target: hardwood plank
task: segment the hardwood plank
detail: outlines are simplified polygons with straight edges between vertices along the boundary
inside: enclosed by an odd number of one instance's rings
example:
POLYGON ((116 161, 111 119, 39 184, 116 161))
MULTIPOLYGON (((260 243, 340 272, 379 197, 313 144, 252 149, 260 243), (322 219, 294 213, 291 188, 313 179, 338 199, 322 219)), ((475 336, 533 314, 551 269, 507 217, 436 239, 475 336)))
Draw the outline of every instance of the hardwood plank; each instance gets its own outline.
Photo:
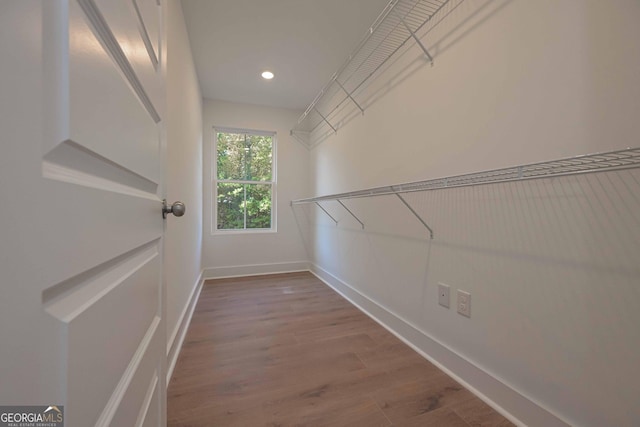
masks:
POLYGON ((473 396, 472 394, 442 372, 440 375, 424 380, 422 379, 403 383, 385 391, 377 393, 374 397, 382 410, 392 422, 402 422, 417 416, 437 409, 454 405, 467 400, 473 396))
POLYGON ((367 426, 434 425, 467 427, 471 425, 501 426, 510 424, 501 416, 308 272, 207 281, 197 304, 168 389, 168 426, 367 426))
POLYGON ((433 427, 470 427, 468 423, 453 411, 447 408, 441 408, 409 419, 394 425, 398 427, 422 427, 426 426, 433 427))
POLYGON ((485 403, 478 399, 470 399, 460 404, 455 406, 454 411, 472 427, 499 427, 510 426, 513 424, 485 403))
POLYGON ((341 426, 348 427, 355 426, 370 427, 377 426, 384 427, 391 426, 390 422, 372 399, 364 396, 353 396, 349 399, 324 399, 317 397, 315 401, 302 406, 295 402, 291 402, 275 406, 265 405, 263 410, 268 420, 274 425, 288 426, 292 425, 317 426, 341 426))

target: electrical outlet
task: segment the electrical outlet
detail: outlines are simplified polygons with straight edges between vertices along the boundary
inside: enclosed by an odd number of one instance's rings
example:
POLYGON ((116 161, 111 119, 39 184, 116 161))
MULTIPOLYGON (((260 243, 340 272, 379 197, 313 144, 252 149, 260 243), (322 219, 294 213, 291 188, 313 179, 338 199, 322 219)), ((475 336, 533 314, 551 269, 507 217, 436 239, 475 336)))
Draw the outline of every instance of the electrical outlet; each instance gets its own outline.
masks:
POLYGON ((461 290, 457 290, 457 312, 462 315, 470 318, 471 310, 471 294, 461 290))
POLYGON ((447 285, 439 282, 438 287, 438 303, 442 306, 448 308, 450 307, 450 287, 447 285))

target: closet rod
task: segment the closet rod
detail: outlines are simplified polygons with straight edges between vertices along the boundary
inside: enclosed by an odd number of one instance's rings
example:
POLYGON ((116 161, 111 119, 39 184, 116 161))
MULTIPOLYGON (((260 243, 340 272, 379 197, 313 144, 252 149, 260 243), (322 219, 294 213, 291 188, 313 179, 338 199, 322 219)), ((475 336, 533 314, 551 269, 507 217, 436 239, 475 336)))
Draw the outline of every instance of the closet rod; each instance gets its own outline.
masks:
POLYGON ((399 194, 450 188, 455 188, 504 182, 509 182, 601 172, 636 168, 640 167, 640 147, 571 157, 479 172, 434 179, 366 189, 348 192, 295 200, 291 201, 291 205, 294 205, 341 199, 347 199, 399 194))

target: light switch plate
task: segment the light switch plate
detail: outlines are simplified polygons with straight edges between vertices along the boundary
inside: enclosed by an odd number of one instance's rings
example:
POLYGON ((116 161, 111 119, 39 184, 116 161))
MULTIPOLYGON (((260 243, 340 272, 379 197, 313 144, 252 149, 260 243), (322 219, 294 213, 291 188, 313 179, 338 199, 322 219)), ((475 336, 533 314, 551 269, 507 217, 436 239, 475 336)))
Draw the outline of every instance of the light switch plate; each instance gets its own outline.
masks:
POLYGON ((457 312, 462 315, 470 318, 471 310, 471 297, 470 293, 458 289, 457 294, 457 312))
POLYGON ((442 306, 448 308, 450 307, 450 287, 447 285, 439 282, 438 287, 438 303, 442 306))

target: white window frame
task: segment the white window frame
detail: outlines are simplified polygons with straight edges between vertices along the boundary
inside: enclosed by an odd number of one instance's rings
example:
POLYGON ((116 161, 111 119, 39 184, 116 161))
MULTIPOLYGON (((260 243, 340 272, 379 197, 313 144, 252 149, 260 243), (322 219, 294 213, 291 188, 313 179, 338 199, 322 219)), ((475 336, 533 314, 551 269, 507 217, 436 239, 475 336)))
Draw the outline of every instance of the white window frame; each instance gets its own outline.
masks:
MULTIPOLYGON (((212 163, 211 172, 212 197, 211 210, 212 214, 211 223, 211 234, 217 235, 265 233, 272 233, 277 232, 277 133, 274 131, 268 131, 240 128, 220 127, 214 126, 213 131, 213 135, 211 159, 212 163), (217 177, 217 133, 243 133, 255 135, 268 136, 272 138, 272 181, 219 180, 217 177), (260 229, 254 228, 232 229, 218 229, 217 217, 218 217, 217 201, 218 197, 218 182, 223 182, 243 184, 264 184, 271 185, 271 228, 266 228, 260 229)), ((245 228, 246 226, 246 211, 245 213, 245 228)))

